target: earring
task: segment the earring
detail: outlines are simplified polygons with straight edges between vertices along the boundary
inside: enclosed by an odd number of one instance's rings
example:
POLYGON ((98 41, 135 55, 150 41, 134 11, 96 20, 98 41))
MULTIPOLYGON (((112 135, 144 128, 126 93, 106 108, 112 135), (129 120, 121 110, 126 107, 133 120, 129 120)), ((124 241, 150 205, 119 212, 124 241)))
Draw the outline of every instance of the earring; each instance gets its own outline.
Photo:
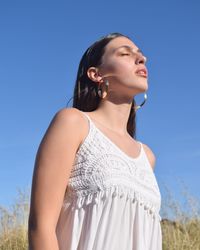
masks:
POLYGON ((102 89, 100 87, 101 84, 99 82, 97 93, 98 91, 98 95, 101 99, 102 95, 102 89))
POLYGON ((147 94, 145 92, 144 97, 144 101, 139 105, 135 107, 135 111, 136 111, 144 105, 147 99, 147 94))
POLYGON ((106 78, 105 82, 105 86, 106 90, 103 94, 102 98, 104 99, 107 95, 108 91, 109 82, 106 78))
POLYGON ((108 92, 109 81, 106 79, 105 82, 105 86, 106 90, 103 94, 102 96, 102 89, 100 87, 101 84, 99 82, 98 89, 98 93, 99 97, 104 99, 106 96, 108 92))

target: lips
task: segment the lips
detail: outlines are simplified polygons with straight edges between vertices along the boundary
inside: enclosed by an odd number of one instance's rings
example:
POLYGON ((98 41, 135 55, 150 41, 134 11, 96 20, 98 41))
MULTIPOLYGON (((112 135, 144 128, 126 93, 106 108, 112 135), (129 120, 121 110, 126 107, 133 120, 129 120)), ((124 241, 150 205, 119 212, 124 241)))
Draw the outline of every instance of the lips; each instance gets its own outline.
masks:
POLYGON ((147 69, 144 67, 137 69, 135 73, 138 75, 142 76, 146 78, 147 78, 148 74, 147 69))

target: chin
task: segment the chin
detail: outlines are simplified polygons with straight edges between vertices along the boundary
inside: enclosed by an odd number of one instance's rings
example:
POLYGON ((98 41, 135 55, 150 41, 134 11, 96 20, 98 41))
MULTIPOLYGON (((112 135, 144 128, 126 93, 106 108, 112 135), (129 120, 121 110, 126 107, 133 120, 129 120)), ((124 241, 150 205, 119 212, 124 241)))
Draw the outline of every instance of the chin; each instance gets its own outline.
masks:
POLYGON ((142 92, 144 92, 148 90, 148 83, 144 84, 144 83, 140 85, 140 88, 142 92))
POLYGON ((148 89, 148 85, 147 84, 143 84, 143 85, 138 86, 138 91, 142 93, 142 92, 146 92, 148 89))
POLYGON ((134 95, 135 95, 139 94, 144 93, 148 90, 148 86, 141 87, 141 86, 137 88, 135 88, 135 92, 134 95))
POLYGON ((148 79, 142 78, 141 77, 139 82, 138 80, 134 85, 131 85, 139 92, 144 92, 148 90, 148 79))
POLYGON ((144 89, 144 91, 145 93, 148 89, 148 85, 146 85, 144 89))

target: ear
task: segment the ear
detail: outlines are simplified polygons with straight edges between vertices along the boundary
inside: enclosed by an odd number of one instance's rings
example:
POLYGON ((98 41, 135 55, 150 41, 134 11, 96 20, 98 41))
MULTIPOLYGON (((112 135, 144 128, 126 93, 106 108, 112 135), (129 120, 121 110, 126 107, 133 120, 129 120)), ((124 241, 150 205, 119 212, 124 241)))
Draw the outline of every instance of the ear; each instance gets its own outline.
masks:
POLYGON ((99 72, 98 69, 99 68, 91 67, 87 70, 87 74, 88 78, 95 82, 101 82, 103 81, 102 77, 99 72))

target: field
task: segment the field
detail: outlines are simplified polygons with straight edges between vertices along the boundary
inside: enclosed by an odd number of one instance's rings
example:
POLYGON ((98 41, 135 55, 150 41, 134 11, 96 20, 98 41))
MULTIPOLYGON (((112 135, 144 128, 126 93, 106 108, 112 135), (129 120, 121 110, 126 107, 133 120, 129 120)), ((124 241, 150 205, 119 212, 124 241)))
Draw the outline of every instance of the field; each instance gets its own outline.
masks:
MULTIPOLYGON (((162 205, 160 214, 162 218, 161 225, 162 229, 163 243, 163 250, 200 250, 200 216, 199 201, 186 191, 184 191, 183 195, 185 200, 184 211, 182 207, 179 202, 174 199, 172 195, 166 187, 167 195, 166 193, 165 198, 162 202, 162 205)), ((18 189, 18 196, 13 204, 10 209, 4 207, 0 205, 0 250, 28 250, 28 240, 27 231, 29 208, 30 194, 30 190, 20 191, 22 190, 18 189)))

